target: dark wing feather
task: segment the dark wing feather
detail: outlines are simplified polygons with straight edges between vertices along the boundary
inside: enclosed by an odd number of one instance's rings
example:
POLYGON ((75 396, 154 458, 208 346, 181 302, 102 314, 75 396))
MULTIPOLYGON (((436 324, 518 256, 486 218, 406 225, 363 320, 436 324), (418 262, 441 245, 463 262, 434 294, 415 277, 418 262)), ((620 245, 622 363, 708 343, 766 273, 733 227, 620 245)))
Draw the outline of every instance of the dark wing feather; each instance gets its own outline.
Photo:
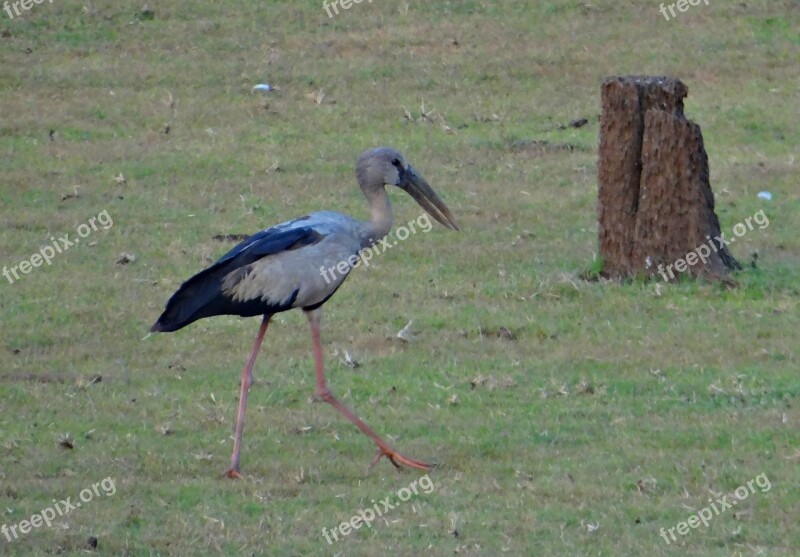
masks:
POLYGON ((297 294, 279 306, 272 306, 260 300, 244 302, 235 302, 222 293, 221 285, 226 276, 255 262, 262 258, 282 252, 318 243, 324 236, 309 226, 295 226, 302 218, 257 233, 237 245, 210 267, 200 272, 184 282, 168 301, 165 310, 150 330, 154 332, 170 332, 175 331, 199 319, 216 315, 227 314, 245 316, 252 316, 279 312, 290 308, 297 294))
POLYGON ((311 227, 298 225, 309 219, 309 217, 302 217, 289 222, 263 230, 242 241, 219 259, 216 264, 223 263, 245 253, 249 254, 254 258, 251 263, 262 257, 316 243, 321 237, 314 238, 315 234, 319 236, 311 227))

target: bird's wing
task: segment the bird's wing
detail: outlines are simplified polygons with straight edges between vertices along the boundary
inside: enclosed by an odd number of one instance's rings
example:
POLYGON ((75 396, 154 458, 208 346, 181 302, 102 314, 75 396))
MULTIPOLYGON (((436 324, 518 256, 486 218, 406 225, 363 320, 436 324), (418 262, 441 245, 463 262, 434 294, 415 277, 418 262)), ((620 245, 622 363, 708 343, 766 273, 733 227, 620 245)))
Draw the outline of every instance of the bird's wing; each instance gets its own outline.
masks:
POLYGON ((262 257, 301 247, 305 245, 310 245, 321 240, 324 235, 314 228, 313 223, 308 223, 312 216, 309 215, 262 230, 242 241, 214 263, 218 265, 232 260, 238 257, 243 264, 251 263, 262 257))
POLYGON ((335 280, 322 282, 321 266, 334 264, 358 250, 353 248, 353 236, 348 232, 354 220, 334 213, 316 213, 260 231, 237 245, 211 266, 187 280, 169 300, 163 313, 153 326, 152 331, 175 331, 201 318, 224 314, 247 316, 274 313, 323 301, 332 294, 348 274, 340 273, 335 280))

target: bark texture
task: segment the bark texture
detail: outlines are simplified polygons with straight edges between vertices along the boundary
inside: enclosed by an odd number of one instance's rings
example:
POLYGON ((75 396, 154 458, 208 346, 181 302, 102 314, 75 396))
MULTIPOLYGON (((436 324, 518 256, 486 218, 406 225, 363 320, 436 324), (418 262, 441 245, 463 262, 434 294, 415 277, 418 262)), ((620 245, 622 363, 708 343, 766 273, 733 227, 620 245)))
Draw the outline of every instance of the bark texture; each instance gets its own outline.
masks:
POLYGON ((741 268, 719 238, 721 229, 714 208, 714 198, 709 179, 708 160, 699 126, 686 119, 683 112, 683 101, 689 90, 680 80, 664 77, 629 76, 607 78, 602 85, 602 109, 599 154, 599 199, 598 208, 600 253, 603 260, 603 277, 622 279, 642 274, 673 280, 682 272, 723 279, 730 269, 741 268), (696 262, 677 271, 675 263, 700 250, 705 257, 689 256, 696 262), (665 272, 669 265, 673 265, 671 273, 665 272))

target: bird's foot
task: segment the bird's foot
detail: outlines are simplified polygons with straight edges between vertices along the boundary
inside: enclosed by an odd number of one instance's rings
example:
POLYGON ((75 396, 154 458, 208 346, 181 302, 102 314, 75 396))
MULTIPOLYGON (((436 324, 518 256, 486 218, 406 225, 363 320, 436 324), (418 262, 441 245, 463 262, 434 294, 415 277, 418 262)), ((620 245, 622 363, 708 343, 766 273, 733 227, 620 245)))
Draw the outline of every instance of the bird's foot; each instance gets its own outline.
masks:
POLYGON ((386 457, 398 470, 403 465, 413 468, 426 471, 430 471, 432 467, 431 465, 421 461, 407 457, 389 448, 380 447, 376 455, 371 462, 371 466, 376 465, 382 457, 386 457))
POLYGON ((243 480, 244 478, 241 474, 238 469, 230 468, 222 475, 230 479, 236 479, 243 480))

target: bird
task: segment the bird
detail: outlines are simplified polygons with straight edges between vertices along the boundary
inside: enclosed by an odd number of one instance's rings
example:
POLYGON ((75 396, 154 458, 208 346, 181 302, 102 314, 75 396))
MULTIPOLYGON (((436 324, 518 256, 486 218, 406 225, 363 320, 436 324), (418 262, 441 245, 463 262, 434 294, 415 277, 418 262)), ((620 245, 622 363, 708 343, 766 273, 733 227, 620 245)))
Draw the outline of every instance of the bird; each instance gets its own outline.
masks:
POLYGON ((232 479, 242 479, 240 457, 248 393, 253 381, 253 367, 271 319, 275 314, 297 308, 304 312, 310 325, 316 374, 314 400, 328 402, 377 445, 378 450, 370 465, 375 465, 385 456, 398 470, 402 465, 428 472, 431 464, 405 456, 394 449, 333 395, 326 381, 320 330, 323 306, 339 288, 366 250, 373 249, 390 232, 393 222, 393 213, 386 187, 395 186, 406 192, 431 216, 449 230, 459 230, 449 209, 419 172, 395 148, 375 147, 365 151, 357 158, 355 172, 356 180, 369 205, 370 217, 366 222, 334 211, 314 212, 260 231, 242 241, 213 264, 185 281, 168 300, 163 312, 151 328, 151 332, 175 332, 200 319, 221 315, 249 317, 261 316, 261 324, 240 377, 240 392, 230 466, 223 474, 232 479))

